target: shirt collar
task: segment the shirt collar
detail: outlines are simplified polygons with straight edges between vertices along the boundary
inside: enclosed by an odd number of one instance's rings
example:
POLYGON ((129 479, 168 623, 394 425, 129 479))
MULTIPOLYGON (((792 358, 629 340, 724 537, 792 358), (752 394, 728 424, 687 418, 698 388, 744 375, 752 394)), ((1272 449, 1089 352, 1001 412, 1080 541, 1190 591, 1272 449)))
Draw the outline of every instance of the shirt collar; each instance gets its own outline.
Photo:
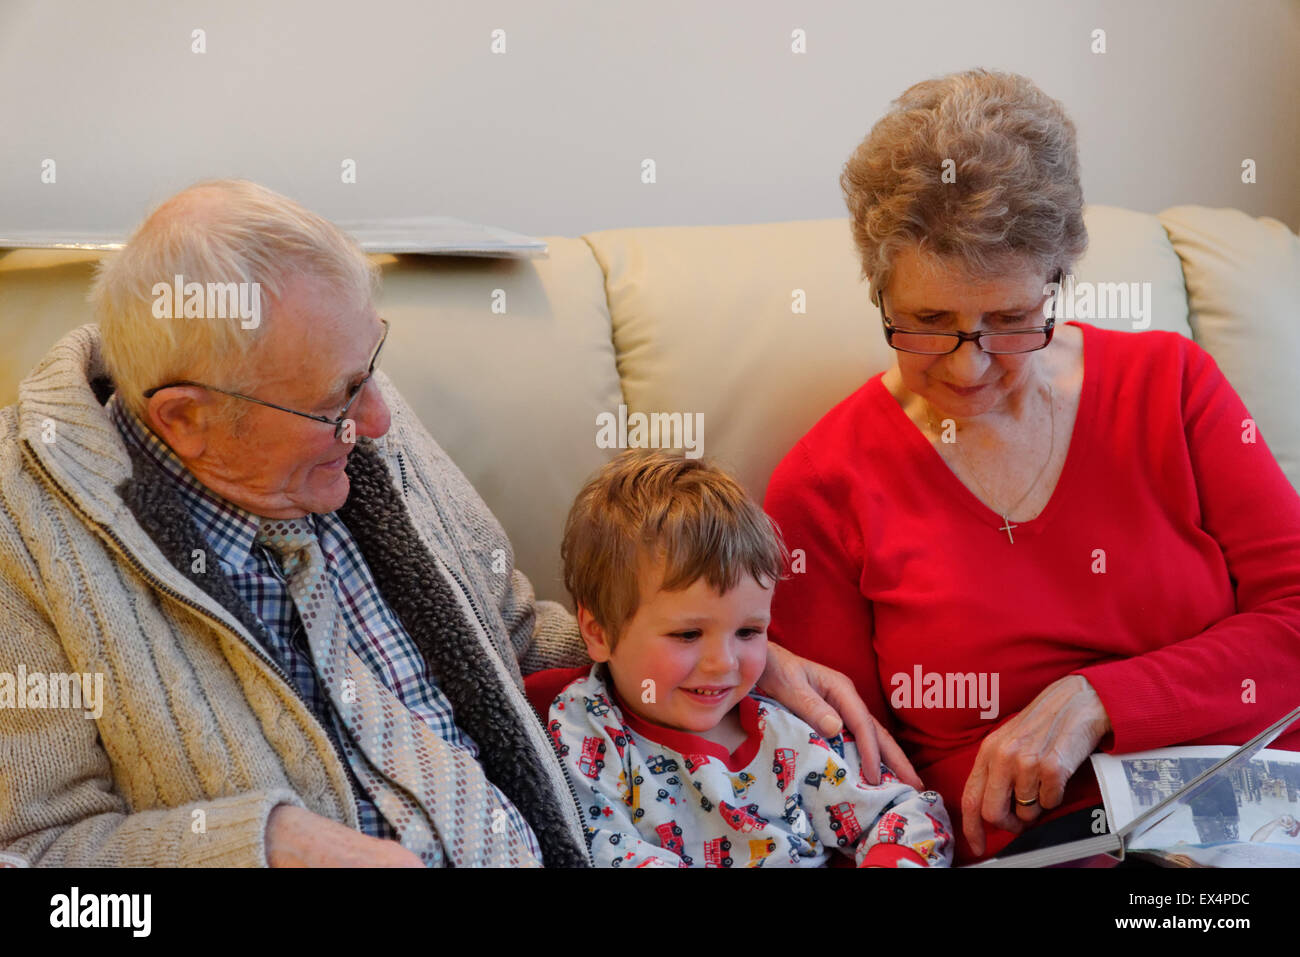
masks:
POLYGON ((264 520, 246 509, 231 502, 204 486, 185 466, 170 447, 120 401, 115 392, 105 405, 110 417, 122 437, 156 464, 176 485, 189 513, 204 536, 217 552, 219 557, 236 569, 244 568, 249 561, 257 534, 264 520))

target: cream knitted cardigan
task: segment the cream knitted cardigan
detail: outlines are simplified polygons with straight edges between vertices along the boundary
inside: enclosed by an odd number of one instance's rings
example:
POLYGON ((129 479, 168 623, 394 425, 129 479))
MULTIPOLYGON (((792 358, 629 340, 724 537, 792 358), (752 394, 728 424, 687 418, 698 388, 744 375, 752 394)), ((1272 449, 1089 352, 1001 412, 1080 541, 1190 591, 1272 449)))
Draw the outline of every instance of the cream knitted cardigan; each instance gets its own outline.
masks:
MULTIPOLYGON (((0 411, 0 674, 102 673, 104 709, 97 721, 74 709, 0 707, 0 849, 40 866, 265 866, 265 821, 276 804, 293 804, 356 828, 357 807, 344 766, 324 729, 254 639, 257 622, 218 571, 190 560, 202 543, 172 489, 130 456, 102 406, 112 388, 101 362, 98 328, 91 324, 64 336, 20 386, 18 403, 0 411)), ((353 530, 382 590, 434 668, 463 725, 479 743, 487 773, 531 821, 549 864, 583 865, 589 861, 579 810, 547 737, 522 694, 521 670, 585 663, 573 617, 553 602, 537 602, 524 575, 493 570, 514 565, 508 539, 485 505, 382 375, 376 376, 393 416, 390 432, 377 443, 359 442, 348 467, 353 487, 342 515, 353 530)))

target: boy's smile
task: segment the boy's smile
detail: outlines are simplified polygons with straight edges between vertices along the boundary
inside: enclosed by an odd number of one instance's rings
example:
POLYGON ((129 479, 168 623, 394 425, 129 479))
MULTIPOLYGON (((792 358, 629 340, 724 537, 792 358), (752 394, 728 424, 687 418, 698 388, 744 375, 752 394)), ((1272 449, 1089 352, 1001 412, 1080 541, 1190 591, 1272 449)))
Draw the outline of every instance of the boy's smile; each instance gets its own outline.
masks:
POLYGON ((639 606, 610 651, 605 631, 583 608, 579 609, 580 628, 593 660, 607 662, 618 694, 625 706, 644 720, 660 726, 699 735, 734 750, 739 726, 731 712, 753 688, 766 665, 768 627, 772 591, 746 574, 735 587, 720 595, 703 577, 680 591, 662 591, 664 564, 662 560, 643 563, 639 606))

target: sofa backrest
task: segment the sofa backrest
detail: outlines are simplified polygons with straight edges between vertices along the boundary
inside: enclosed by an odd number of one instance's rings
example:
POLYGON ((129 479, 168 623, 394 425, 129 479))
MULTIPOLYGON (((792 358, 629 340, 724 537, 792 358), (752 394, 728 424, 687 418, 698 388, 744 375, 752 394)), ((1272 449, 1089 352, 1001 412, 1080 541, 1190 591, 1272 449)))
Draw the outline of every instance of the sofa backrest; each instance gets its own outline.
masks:
MULTIPOLYGON (((598 416, 619 413, 703 413, 703 452, 729 466, 760 502, 772 469, 796 440, 827 410, 893 361, 863 283, 845 219, 742 226, 619 229, 573 238, 552 237, 546 259, 522 261, 380 256, 385 282, 379 310, 392 324, 382 368, 499 517, 540 597, 564 600, 557 547, 568 505, 590 472, 618 451, 597 444, 598 416)), ((1300 418, 1293 370, 1300 359, 1300 241, 1278 222, 1252 219, 1234 211, 1181 207, 1159 217, 1095 205, 1085 211, 1091 245, 1075 273, 1079 281, 1152 283, 1151 327, 1193 335, 1220 361, 1291 480, 1300 489, 1300 418)), ((95 255, 24 250, 0 255, 0 406, 16 398, 16 383, 64 331, 91 320, 84 298, 95 255)), ((1091 319, 1095 325, 1131 330, 1129 319, 1091 319)))

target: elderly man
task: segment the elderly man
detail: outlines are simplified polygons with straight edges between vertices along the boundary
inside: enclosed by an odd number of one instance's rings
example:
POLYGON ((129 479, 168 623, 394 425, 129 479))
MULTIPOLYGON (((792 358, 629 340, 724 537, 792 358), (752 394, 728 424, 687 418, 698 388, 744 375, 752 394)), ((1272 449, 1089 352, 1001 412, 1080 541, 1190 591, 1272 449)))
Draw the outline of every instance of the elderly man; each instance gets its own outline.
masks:
MULTIPOLYGON (((376 369, 388 330, 373 305, 378 273, 338 229, 297 205, 251 182, 223 181, 196 186, 163 203, 100 273, 93 293, 99 322, 64 337, 22 384, 18 404, 0 412, 0 660, 31 675, 103 675, 103 711, 96 721, 77 709, 0 707, 0 850, 30 863, 56 865, 586 865, 589 861, 580 807, 522 691, 521 672, 585 662, 573 617, 553 602, 536 602, 525 576, 493 574, 494 555, 510 554, 509 541, 483 502, 376 369), (198 315, 207 283, 245 283, 228 301, 256 308, 198 315)), ((843 677, 776 650, 764 686, 808 719, 833 730, 842 712, 874 767, 876 728, 843 677)), ((884 758, 913 777, 900 751, 881 733, 884 758)))

